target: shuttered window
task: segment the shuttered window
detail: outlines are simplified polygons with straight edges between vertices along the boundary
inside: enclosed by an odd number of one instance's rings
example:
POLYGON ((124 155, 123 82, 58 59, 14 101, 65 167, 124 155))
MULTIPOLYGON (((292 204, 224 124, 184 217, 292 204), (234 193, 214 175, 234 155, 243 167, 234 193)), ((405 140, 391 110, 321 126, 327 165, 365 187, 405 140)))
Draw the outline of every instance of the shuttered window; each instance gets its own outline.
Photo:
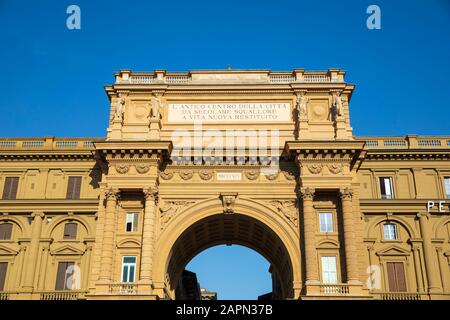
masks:
POLYGON ((6 262, 0 262, 0 291, 2 291, 4 290, 6 277, 7 267, 8 263, 6 262))
POLYGON ((69 199, 80 199, 80 194, 82 177, 80 176, 70 176, 68 180, 67 194, 66 198, 69 199))
POLYGON ((406 283, 403 263, 401 262, 388 262, 387 264, 387 268, 389 287, 389 291, 392 292, 407 292, 406 283))
POLYGON ((3 195, 2 198, 5 199, 16 199, 18 186, 19 178, 20 177, 6 177, 3 191, 3 195))
POLYGON ((11 239, 12 234, 12 230, 13 226, 12 223, 2 223, 4 224, 0 224, 0 240, 7 240, 11 239))
POLYGON ((75 272, 74 266, 74 262, 59 262, 58 267, 56 283, 55 290, 71 290, 72 288, 73 276, 74 270, 75 272))
POLYGON ((69 222, 71 223, 66 223, 64 227, 64 239, 76 239, 77 233, 77 223, 75 223, 69 222))

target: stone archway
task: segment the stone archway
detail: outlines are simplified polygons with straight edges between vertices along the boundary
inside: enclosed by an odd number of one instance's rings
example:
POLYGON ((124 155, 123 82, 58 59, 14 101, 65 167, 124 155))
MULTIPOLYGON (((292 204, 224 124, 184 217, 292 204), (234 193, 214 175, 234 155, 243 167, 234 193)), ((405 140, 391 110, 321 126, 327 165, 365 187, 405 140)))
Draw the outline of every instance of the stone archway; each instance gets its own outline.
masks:
POLYGON ((239 244, 254 250, 266 258, 271 264, 273 283, 273 297, 278 299, 298 298, 301 288, 300 253, 298 235, 283 217, 257 202, 246 199, 237 199, 234 209, 234 213, 224 214, 221 202, 215 199, 210 199, 197 204, 189 208, 173 219, 168 227, 160 236, 156 244, 155 257, 155 283, 164 284, 165 294, 171 298, 175 298, 175 289, 182 271, 191 259, 201 252, 213 246, 221 244, 239 244))

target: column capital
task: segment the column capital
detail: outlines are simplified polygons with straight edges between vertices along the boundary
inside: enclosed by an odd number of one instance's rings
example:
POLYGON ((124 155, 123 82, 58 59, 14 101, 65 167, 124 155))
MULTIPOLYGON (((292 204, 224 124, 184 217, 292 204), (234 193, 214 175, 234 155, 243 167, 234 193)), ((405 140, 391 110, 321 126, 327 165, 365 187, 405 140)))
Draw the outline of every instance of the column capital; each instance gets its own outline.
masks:
POLYGON ((107 188, 105 192, 105 197, 108 201, 109 199, 113 200, 117 200, 118 199, 120 195, 120 191, 118 189, 114 188, 107 188))
POLYGON ((158 188, 156 187, 150 187, 148 188, 143 188, 144 197, 146 201, 151 200, 155 201, 156 199, 157 201, 158 192, 158 188))
POLYGON ((43 211, 34 211, 36 212, 32 212, 31 215, 32 218, 38 217, 43 218, 45 217, 45 215, 43 211))
POLYGON ((339 194, 342 200, 351 200, 353 196, 353 190, 351 188, 345 187, 347 188, 340 189, 340 190, 339 194))
POLYGON ((313 188, 307 187, 305 188, 301 188, 301 189, 299 193, 300 197, 304 200, 313 200, 313 198, 315 193, 315 189, 313 188))
POLYGON ((428 219, 430 218, 430 214, 426 212, 420 212, 416 215, 418 219, 424 218, 428 219))

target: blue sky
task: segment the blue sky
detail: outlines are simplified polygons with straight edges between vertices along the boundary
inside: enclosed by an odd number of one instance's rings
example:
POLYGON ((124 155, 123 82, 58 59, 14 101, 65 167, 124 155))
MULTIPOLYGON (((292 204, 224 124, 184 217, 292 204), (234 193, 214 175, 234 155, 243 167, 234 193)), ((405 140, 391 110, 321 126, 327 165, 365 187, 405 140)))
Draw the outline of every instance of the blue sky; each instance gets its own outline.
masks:
MULTIPOLYGON (((9 137, 38 136, 81 137, 106 136, 108 101, 102 87, 113 82, 113 72, 123 68, 144 71, 159 69, 178 71, 194 69, 224 69, 229 65, 236 69, 254 68, 280 70, 299 68, 318 70, 339 67, 347 71, 347 81, 357 84, 350 106, 354 133, 358 135, 403 135, 410 134, 433 135, 449 135, 450 103, 450 0, 410 1, 403 0, 375 1, 356 0, 326 1, 275 0, 179 1, 108 1, 0 0, 1 116, 0 136, 9 137), (366 9, 372 3, 381 7, 382 30, 366 29, 366 9), (70 31, 66 27, 66 9, 72 3, 81 7, 81 30, 70 31)), ((223 256, 253 257, 249 251, 227 247, 225 251, 215 248, 197 257, 202 263, 192 262, 203 284, 211 265, 223 256)), ((221 281, 204 284, 213 290, 219 290, 230 284, 230 278, 221 276, 221 281)), ((224 259, 214 270, 218 276, 231 269, 232 259, 224 259)), ((247 288, 236 279, 234 299, 247 288)), ((266 269, 261 259, 253 262, 254 268, 266 269)), ((241 282, 250 276, 242 272, 241 282)), ((270 281, 267 273, 261 281, 270 281)), ((263 293, 255 289, 254 296, 263 293)))

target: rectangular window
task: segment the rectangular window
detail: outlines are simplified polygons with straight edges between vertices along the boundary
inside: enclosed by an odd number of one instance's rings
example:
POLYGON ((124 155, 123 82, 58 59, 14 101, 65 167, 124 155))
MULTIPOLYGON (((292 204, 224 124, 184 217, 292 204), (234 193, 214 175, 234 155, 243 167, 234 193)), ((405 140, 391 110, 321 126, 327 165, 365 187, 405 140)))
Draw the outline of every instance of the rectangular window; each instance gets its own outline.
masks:
POLYGON ((336 257, 334 256, 322 256, 321 258, 322 270, 322 282, 326 284, 337 284, 338 282, 337 274, 336 257))
POLYGON ((68 199, 80 199, 80 194, 82 177, 80 176, 70 176, 68 180, 67 194, 66 197, 68 199))
POLYGON ((384 199, 393 199, 394 197, 393 189, 392 178, 390 177, 380 177, 380 184, 381 198, 384 199))
POLYGON ((331 213, 321 213, 319 214, 320 226, 320 232, 333 232, 333 214, 331 213))
POLYGON ((4 290, 6 277, 7 267, 8 263, 6 262, 0 262, 0 291, 2 291, 4 290))
POLYGON ((0 224, 0 240, 7 240, 11 239, 12 231, 12 227, 13 227, 12 223, 2 223, 4 224, 0 224))
POLYGON ((132 256, 124 256, 122 262, 122 274, 121 276, 122 282, 134 282, 135 277, 136 263, 136 257, 132 256))
POLYGON ((6 177, 5 180, 4 186, 2 199, 8 200, 15 199, 16 199, 18 186, 19 178, 20 177, 6 177))
POLYGON ((398 238, 397 229, 397 225, 392 223, 387 223, 385 224, 384 225, 384 239, 387 240, 397 240, 398 238))
POLYGON ((138 213, 127 213, 126 216, 126 232, 136 232, 138 228, 138 213))
POLYGON ((445 188, 446 198, 449 199, 450 199, 450 177, 445 177, 444 180, 445 188))
POLYGON ((69 222, 71 223, 66 223, 64 227, 64 234, 63 239, 76 239, 77 233, 77 223, 75 223, 69 222))
POLYGON ((58 266, 56 283, 55 290, 72 290, 74 277, 73 277, 75 269, 74 266, 74 262, 59 262, 58 266))
POLYGON ((406 283, 403 263, 401 262, 387 262, 387 270, 389 287, 389 291, 392 292, 407 292, 406 283))

